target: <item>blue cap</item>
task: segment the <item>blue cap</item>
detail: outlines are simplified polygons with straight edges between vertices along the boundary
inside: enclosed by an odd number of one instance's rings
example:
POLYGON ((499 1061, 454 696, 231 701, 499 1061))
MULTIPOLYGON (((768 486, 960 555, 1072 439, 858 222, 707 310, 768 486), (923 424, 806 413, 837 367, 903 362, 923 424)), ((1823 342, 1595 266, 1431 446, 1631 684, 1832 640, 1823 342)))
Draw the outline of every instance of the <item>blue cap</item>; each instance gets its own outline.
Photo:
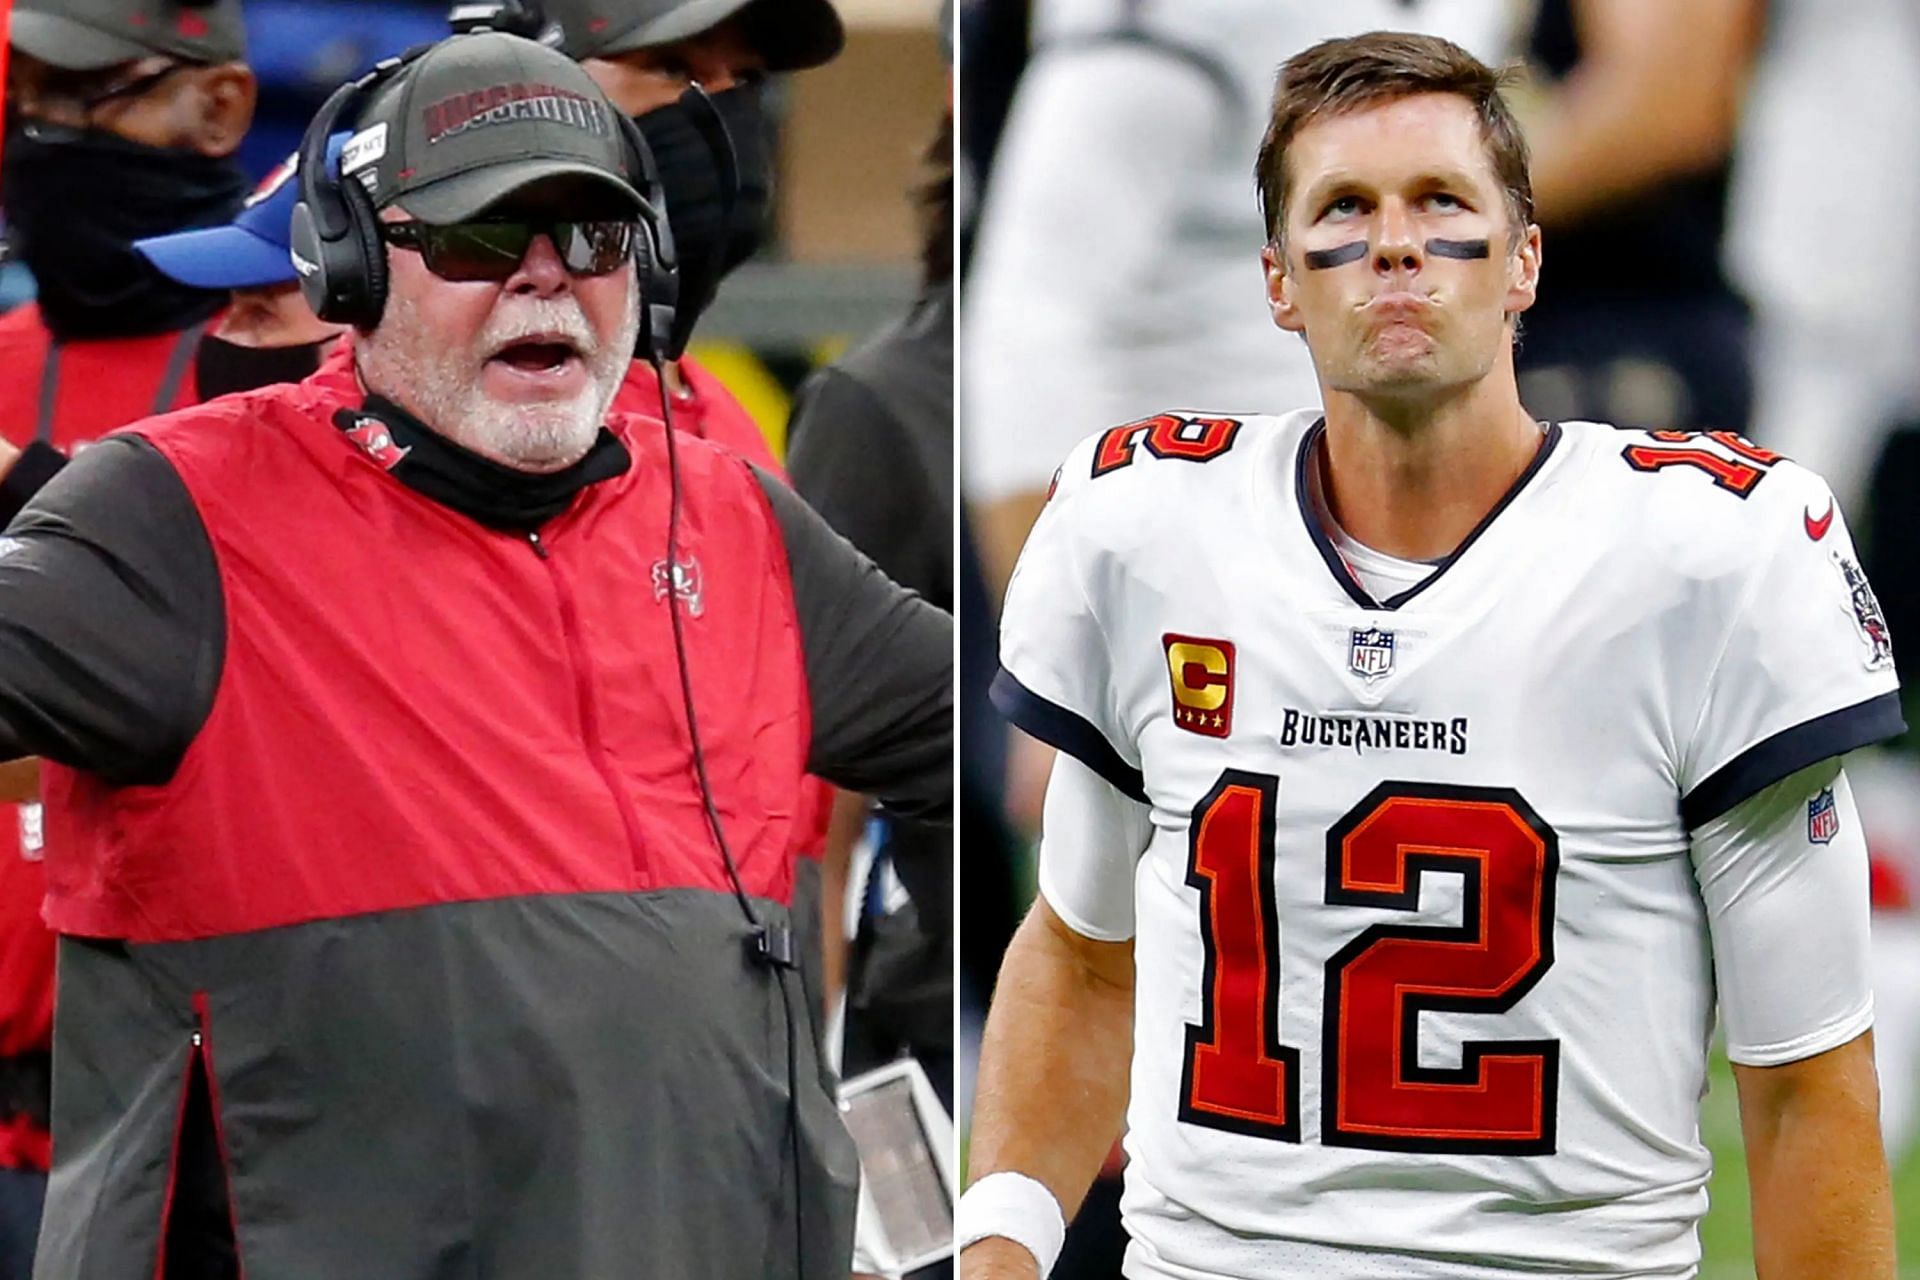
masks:
MULTIPOLYGON (((164 274, 181 284, 198 288, 224 290, 265 287, 297 280, 289 249, 292 212, 299 199, 296 153, 272 170, 249 197, 231 224, 137 240, 133 246, 164 274)), ((337 172, 341 152, 350 134, 343 131, 331 136, 328 151, 329 170, 337 172)))

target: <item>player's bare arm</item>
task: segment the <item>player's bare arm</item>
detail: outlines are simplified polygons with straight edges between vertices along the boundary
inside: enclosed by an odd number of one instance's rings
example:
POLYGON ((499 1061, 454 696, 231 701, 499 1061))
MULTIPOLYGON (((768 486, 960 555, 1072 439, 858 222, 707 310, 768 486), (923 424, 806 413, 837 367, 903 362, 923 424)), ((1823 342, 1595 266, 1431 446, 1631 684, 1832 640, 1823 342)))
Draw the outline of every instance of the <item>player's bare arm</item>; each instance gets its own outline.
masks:
POLYGON ((1586 0, 1573 5, 1585 55, 1561 87, 1520 107, 1534 151, 1532 175, 1537 207, 1555 225, 1573 221, 1602 205, 1625 198, 1659 182, 1712 167, 1730 149, 1749 64, 1756 49, 1765 6, 1754 0, 1702 0, 1678 7, 1659 0, 1586 0))
MULTIPOLYGON (((983 1042, 972 1129, 970 1164, 974 1183, 1000 1170, 1022 1173, 1043 1183, 1071 1219, 1124 1121, 1132 1040, 1133 943, 1096 941, 1071 929, 1041 897, 1016 933, 1001 969, 983 1042)), ((960 1258, 964 1280, 1026 1280, 1039 1274, 1033 1254, 1005 1237, 989 1237, 969 1247, 960 1258)))
POLYGON ((1896 1270, 1889 1178, 1878 1127, 1878 1093, 1869 1032, 1825 1053, 1777 1067, 1734 1066, 1750 1179, 1756 1267, 1759 1280, 1829 1277, 1833 1280, 1891 1280, 1896 1270))

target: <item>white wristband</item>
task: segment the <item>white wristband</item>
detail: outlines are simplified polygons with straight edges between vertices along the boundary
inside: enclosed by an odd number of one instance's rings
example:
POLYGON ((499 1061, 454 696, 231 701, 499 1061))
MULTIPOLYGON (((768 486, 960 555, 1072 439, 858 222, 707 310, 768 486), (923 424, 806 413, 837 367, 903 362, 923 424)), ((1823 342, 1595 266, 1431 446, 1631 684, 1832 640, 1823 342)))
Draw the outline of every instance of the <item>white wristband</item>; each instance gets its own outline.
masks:
POLYGON ((958 1206, 958 1250, 981 1239, 998 1235, 1025 1247, 1035 1258, 1042 1280, 1047 1279, 1064 1245, 1066 1223, 1059 1203, 1047 1187, 1035 1179, 1013 1171, 999 1171, 978 1180, 963 1195, 958 1206))

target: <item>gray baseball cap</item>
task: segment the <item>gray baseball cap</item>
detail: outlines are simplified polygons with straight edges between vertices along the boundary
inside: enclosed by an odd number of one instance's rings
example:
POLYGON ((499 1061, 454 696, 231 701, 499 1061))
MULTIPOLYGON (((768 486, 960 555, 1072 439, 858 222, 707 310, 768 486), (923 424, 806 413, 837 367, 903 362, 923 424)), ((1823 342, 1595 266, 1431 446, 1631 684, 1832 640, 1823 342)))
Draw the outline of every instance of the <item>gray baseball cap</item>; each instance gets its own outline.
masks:
POLYGON ((638 210, 646 203, 630 183, 628 145, 611 104, 584 71, 562 53, 517 36, 484 31, 443 40, 380 88, 367 104, 341 154, 341 177, 362 182, 379 208, 396 202, 420 220, 441 224, 468 220, 498 201, 535 182, 564 176, 590 180, 638 210))
POLYGON ((240 0, 19 0, 11 19, 9 42, 13 48, 55 67, 86 72, 163 53, 192 63, 213 64, 244 60, 247 48, 240 0))
POLYGON ((559 26, 563 50, 574 59, 606 56, 678 42, 699 35, 738 15, 745 24, 748 41, 763 55, 770 71, 781 72, 812 68, 833 59, 845 44, 842 21, 830 0, 545 0, 542 10, 549 21, 559 26))

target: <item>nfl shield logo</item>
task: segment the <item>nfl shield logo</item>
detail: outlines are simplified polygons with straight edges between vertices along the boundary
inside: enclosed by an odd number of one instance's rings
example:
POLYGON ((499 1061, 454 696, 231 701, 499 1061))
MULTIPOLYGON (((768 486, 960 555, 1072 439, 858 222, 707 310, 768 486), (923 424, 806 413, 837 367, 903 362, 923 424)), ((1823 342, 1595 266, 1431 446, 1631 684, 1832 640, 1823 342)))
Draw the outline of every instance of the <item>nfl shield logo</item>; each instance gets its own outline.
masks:
POLYGON ((1395 653, 1395 636, 1393 632, 1374 628, 1350 630, 1350 670, 1370 683, 1393 672, 1395 653))
POLYGON ((1825 788, 1808 803, 1808 836, 1811 843, 1829 844, 1839 830, 1839 820, 1834 794, 1831 788, 1825 788))

